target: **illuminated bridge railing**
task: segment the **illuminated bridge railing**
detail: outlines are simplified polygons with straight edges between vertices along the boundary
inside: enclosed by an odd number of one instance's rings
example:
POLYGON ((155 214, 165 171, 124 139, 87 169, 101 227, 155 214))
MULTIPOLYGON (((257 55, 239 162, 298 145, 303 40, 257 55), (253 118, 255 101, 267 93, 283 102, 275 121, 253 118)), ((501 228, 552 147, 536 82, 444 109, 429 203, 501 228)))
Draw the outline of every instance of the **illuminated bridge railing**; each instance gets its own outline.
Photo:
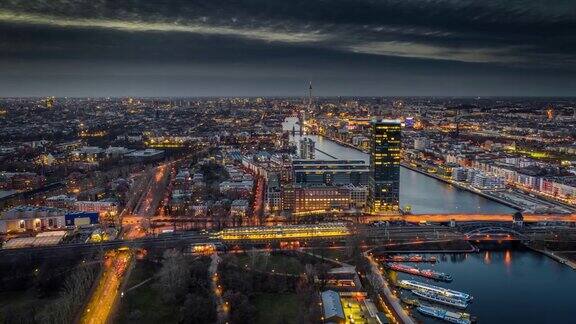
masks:
POLYGON ((271 227, 245 227, 224 229, 219 233, 219 237, 224 240, 264 240, 287 239, 308 239, 313 238, 346 236, 350 234, 348 227, 342 223, 331 223, 329 224, 301 225, 275 226, 271 227))
POLYGON ((469 239, 473 238, 484 237, 490 238, 491 237, 499 237, 503 236, 520 238, 521 239, 527 237, 523 234, 513 229, 506 227, 484 227, 482 228, 478 228, 465 233, 465 237, 469 238, 469 239))

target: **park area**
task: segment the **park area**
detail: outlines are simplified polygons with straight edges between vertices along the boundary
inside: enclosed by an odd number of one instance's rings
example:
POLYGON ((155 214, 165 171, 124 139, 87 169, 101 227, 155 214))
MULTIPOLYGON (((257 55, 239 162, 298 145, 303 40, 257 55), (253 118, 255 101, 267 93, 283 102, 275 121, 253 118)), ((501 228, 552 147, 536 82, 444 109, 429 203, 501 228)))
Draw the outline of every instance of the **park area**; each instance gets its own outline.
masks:
POLYGON ((273 253, 260 250, 253 250, 244 254, 224 256, 219 268, 220 280, 223 290, 222 295, 229 308, 228 316, 231 323, 296 323, 317 322, 320 318, 320 310, 318 304, 318 296, 314 278, 320 273, 324 273, 333 266, 313 256, 292 251, 277 252, 273 253))
POLYGON ((284 294, 262 293, 254 295, 254 305, 257 311, 256 314, 255 324, 282 323, 298 323, 299 316, 298 313, 306 306, 299 298, 297 294, 284 294))
POLYGON ((176 322, 175 314, 173 306, 162 303, 160 293, 154 285, 154 277, 160 268, 160 265, 147 261, 137 261, 126 284, 127 289, 134 287, 131 291, 126 291, 121 301, 117 321, 119 323, 167 323, 176 322))
POLYGON ((137 261, 125 286, 124 294, 120 301, 118 314, 114 322, 121 323, 211 323, 216 321, 216 306, 210 287, 208 272, 209 258, 186 255, 174 250, 168 250, 160 256, 137 261))
POLYGON ((46 260, 33 262, 29 259, 25 258, 7 263, 0 263, 0 323, 61 323, 74 322, 98 276, 100 265, 99 261, 87 261, 72 255, 63 255, 59 260, 51 258, 46 260))

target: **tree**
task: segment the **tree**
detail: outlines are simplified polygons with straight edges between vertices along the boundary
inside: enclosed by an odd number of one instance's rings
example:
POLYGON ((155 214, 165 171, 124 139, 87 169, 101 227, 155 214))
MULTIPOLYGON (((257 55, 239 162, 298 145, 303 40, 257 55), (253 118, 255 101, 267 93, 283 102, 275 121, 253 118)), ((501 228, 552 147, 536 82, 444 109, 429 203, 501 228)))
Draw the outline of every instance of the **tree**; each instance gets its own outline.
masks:
POLYGON ((306 279, 308 284, 313 285, 314 285, 316 276, 316 270, 312 264, 306 264, 305 267, 306 279))
POLYGON ((256 315, 256 309, 249 301, 246 295, 238 292, 227 292, 223 298, 229 303, 230 307, 230 317, 231 322, 236 324, 253 323, 255 319, 256 315))
POLYGON ((45 323, 63 323, 72 322, 74 316, 78 310, 85 302, 89 291, 93 284, 96 277, 95 268, 87 266, 82 266, 73 272, 65 281, 61 292, 58 298, 51 303, 45 306, 42 310, 36 317, 36 322, 45 323))
POLYGON ((184 302, 180 309, 180 323, 214 323, 217 318, 216 309, 216 305, 213 299, 209 297, 205 296, 201 296, 196 294, 187 294, 184 302))
POLYGON ((190 270, 186 261, 182 256, 181 253, 175 250, 168 250, 164 252, 163 257, 162 266, 158 274, 159 276, 158 286, 163 298, 166 303, 171 303, 184 296, 190 282, 190 270))
POLYGON ((254 248, 253 248, 247 252, 250 258, 250 266, 252 269, 256 269, 261 271, 265 271, 267 268, 268 263, 270 255, 270 252, 266 251, 259 251, 254 248))

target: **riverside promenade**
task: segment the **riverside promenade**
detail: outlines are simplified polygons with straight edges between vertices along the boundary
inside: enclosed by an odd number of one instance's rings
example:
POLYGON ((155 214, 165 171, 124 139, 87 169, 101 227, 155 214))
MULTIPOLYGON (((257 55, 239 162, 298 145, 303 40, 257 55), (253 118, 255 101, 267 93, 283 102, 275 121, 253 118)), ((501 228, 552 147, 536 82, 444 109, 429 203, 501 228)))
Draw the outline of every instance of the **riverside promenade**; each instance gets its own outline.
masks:
POLYGON ((385 298, 386 304, 391 307, 396 319, 401 323, 406 324, 416 324, 415 320, 411 317, 409 315, 402 307, 400 299, 393 294, 386 280, 383 278, 381 273, 375 260, 365 251, 364 255, 368 260, 370 264, 372 276, 373 279, 371 283, 377 291, 381 292, 381 295, 385 298))

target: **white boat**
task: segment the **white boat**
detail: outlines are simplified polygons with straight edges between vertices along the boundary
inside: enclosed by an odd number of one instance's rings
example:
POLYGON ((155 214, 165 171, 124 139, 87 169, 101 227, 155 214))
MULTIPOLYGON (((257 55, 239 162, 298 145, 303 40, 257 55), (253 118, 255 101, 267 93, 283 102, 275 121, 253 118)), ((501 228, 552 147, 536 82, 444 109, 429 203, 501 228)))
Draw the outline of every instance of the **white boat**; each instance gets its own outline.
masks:
POLYGON ((447 321, 452 323, 461 324, 471 324, 470 315, 466 313, 461 313, 453 312, 440 308, 428 306, 420 306, 416 309, 421 313, 433 317, 447 321))
POLYGON ((441 294, 435 292, 423 290, 415 290, 411 291, 417 296, 424 299, 434 302, 451 306, 459 308, 464 309, 468 306, 467 302, 461 299, 447 297, 441 294))
POLYGON ((460 299, 469 302, 474 298, 471 295, 461 292, 429 284, 416 281, 412 280, 399 280, 399 286, 407 289, 414 290, 422 290, 431 291, 442 295, 447 297, 460 299))

